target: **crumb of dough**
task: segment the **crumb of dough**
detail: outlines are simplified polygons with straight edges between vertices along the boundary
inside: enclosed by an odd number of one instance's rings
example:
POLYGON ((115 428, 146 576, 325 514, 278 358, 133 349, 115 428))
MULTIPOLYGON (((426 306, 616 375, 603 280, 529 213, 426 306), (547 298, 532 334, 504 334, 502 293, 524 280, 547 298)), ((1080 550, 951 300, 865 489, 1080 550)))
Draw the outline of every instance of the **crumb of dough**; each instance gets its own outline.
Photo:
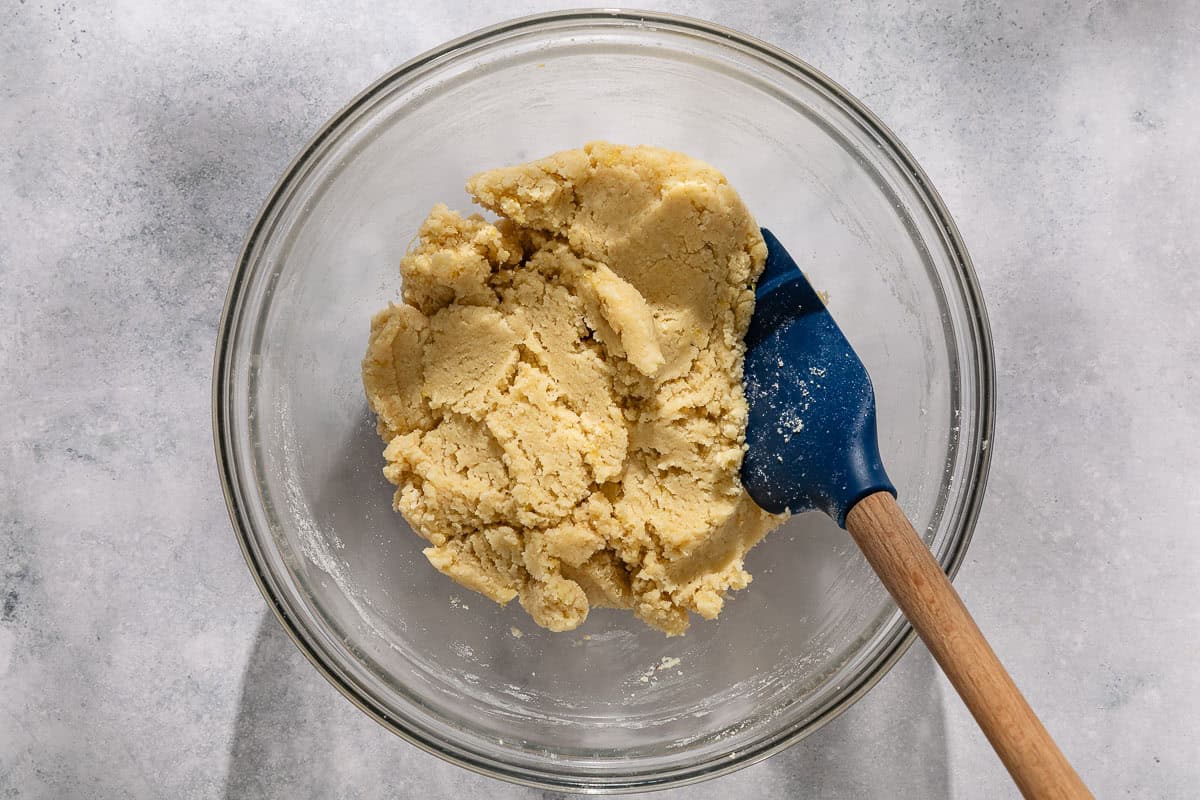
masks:
POLYGON ((495 223, 435 206, 401 265, 403 301, 376 314, 362 368, 365 391, 386 445, 384 474, 396 487, 394 506, 429 544, 424 553, 432 565, 462 585, 502 604, 517 599, 537 624, 556 632, 577 628, 594 606, 627 609, 649 625, 673 635, 687 631, 690 611, 710 620, 718 615, 729 591, 744 588, 752 579, 742 565, 747 551, 782 520, 756 507, 740 484, 747 410, 742 388, 743 340, 753 308, 753 288, 767 253, 754 219, 722 175, 702 162, 667 150, 596 143, 530 163, 481 173, 466 184, 476 202, 501 217, 495 223))

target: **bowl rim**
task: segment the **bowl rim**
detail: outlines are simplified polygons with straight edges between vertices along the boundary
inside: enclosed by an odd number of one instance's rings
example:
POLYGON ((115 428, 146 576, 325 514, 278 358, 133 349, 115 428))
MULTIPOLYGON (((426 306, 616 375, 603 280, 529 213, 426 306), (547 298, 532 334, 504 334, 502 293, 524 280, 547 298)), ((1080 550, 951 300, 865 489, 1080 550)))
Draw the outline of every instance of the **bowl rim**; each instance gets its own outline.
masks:
POLYGON ((428 753, 479 774, 530 787, 591 793, 621 793, 683 786, 721 776, 764 760, 820 729, 858 701, 885 676, 915 640, 915 632, 903 616, 871 667, 814 718, 715 763, 711 758, 689 767, 598 782, 599 774, 569 776, 505 764, 410 730, 376 708, 355 686, 325 661, 306 637, 287 606, 267 580, 251 534, 252 524, 242 508, 228 425, 227 391, 232 333, 255 247, 294 180, 316 150, 374 95, 393 82, 459 50, 510 33, 561 22, 647 23, 728 40, 771 62, 802 74, 844 105, 886 146, 943 233, 965 309, 976 370, 974 390, 979 411, 974 430, 958 438, 958 447, 980 443, 966 454, 966 492, 960 503, 960 533, 938 560, 951 579, 958 573, 974 533, 989 475, 995 419, 995 365, 991 330, 980 287, 968 251, 953 218, 923 169, 891 130, 859 100, 819 70, 789 52, 737 30, 705 20, 663 12, 608 8, 578 8, 520 16, 470 32, 422 53, 382 75, 329 118, 295 156, 270 191, 246 237, 229 284, 218 327, 213 366, 212 397, 213 438, 219 478, 233 530, 253 578, 268 605, 290 639, 314 667, 344 697, 387 730, 428 753))

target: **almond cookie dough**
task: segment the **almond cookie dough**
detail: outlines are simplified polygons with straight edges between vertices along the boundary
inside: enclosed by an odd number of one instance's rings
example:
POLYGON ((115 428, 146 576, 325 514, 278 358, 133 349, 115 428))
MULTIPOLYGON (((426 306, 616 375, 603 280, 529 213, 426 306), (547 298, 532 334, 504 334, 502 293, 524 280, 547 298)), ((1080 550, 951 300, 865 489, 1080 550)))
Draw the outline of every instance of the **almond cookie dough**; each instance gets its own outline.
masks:
POLYGON ((662 149, 593 143, 528 164, 483 172, 466 185, 475 201, 500 217, 495 223, 436 206, 420 228, 419 241, 401 263, 403 301, 375 315, 362 369, 366 393, 386 445, 384 475, 397 486, 393 505, 430 545, 424 552, 432 565, 461 584, 503 604, 517 598, 536 623, 555 632, 580 626, 593 606, 622 608, 670 635, 687 631, 690 611, 710 620, 719 614, 727 592, 751 582, 742 562, 748 549, 780 521, 754 505, 740 483, 747 410, 742 388, 743 339, 753 308, 753 287, 767 253, 755 221, 722 175, 702 162, 662 149))

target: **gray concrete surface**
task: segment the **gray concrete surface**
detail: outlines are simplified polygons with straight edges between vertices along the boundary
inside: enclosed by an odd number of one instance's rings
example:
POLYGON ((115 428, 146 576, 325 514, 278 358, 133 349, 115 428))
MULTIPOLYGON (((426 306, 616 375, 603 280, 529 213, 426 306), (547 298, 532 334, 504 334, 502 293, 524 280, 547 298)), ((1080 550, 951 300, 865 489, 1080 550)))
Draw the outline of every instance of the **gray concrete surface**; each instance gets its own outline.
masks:
MULTIPOLYGON (((480 778, 415 750, 358 713, 310 668, 268 615, 231 535, 210 452, 209 383, 216 323, 240 240, 279 173, 324 119, 380 73, 447 38, 500 19, 553 7, 542 3, 215 2, 191 6, 124 0, 103 4, 11 0, 0 9, 0 739, 0 796, 28 798, 475 797, 494 800, 550 796, 480 778)), ((996 335, 1000 411, 990 490, 959 587, 1022 686, 1100 797, 1191 798, 1200 782, 1200 399, 1200 224, 1200 10, 1195 3, 747 4, 717 0, 661 4, 666 9, 712 19, 762 37, 817 65, 861 98, 912 148, 955 215, 975 259, 996 335)), ((864 700, 816 736, 755 767, 665 798, 995 798, 1015 795, 995 757, 919 646, 864 700)))

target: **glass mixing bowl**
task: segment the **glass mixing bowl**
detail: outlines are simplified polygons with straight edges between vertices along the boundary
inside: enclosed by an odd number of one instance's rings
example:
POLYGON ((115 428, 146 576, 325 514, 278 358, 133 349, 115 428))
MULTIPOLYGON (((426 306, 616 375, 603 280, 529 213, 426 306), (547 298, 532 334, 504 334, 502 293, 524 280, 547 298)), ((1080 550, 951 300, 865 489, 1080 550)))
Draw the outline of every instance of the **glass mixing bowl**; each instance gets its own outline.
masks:
POLYGON ((817 513, 797 516, 767 538, 747 559, 754 584, 730 598, 718 622, 697 620, 685 638, 668 638, 621 612, 598 610, 575 632, 553 635, 534 626, 515 602, 505 609, 452 583, 424 561, 421 541, 390 507, 392 488, 381 476, 382 448, 359 383, 370 315, 399 296, 398 262, 434 202, 470 209, 462 184, 477 170, 519 162, 599 139, 674 148, 716 165, 830 299, 830 307, 874 377, 882 451, 902 504, 944 567, 953 573, 963 557, 983 491, 993 413, 991 348, 982 300, 963 243, 926 177, 890 132, 843 89, 791 55, 727 29, 680 17, 598 10, 556 13, 512 21, 467 36, 417 58, 375 83, 326 124, 286 172, 251 231, 228 294, 216 355, 214 422, 219 465, 232 520, 253 573, 274 612, 308 658, 345 696, 396 734, 455 763, 505 779, 548 787, 608 791, 685 783, 750 764, 818 729, 875 684, 909 644, 912 633, 845 533, 817 513))

